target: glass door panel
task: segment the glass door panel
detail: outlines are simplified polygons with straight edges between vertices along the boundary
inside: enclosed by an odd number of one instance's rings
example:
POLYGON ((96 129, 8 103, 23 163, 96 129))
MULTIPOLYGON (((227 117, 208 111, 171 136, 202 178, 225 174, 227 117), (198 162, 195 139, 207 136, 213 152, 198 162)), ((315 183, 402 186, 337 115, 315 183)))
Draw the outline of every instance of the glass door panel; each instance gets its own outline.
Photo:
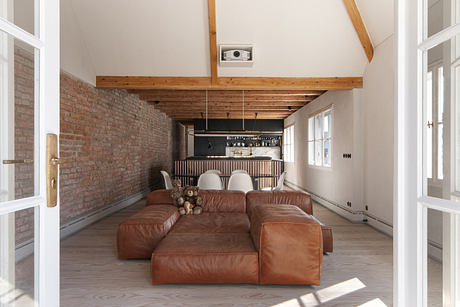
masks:
POLYGON ((36 81, 38 73, 36 62, 38 55, 38 50, 0 31, 0 48, 3 52, 0 58, 0 69, 4 78, 0 83, 1 88, 0 93, 1 97, 0 104, 2 128, 0 155, 0 165, 2 177, 1 181, 0 197, 1 201, 21 199, 36 196, 38 191, 37 179, 39 175, 36 154, 38 150, 36 109, 38 111, 38 98, 36 81))
POLYGON ((30 208, 6 214, 0 216, 0 253, 1 257, 0 268, 0 306, 32 307, 35 306, 36 289, 35 286, 35 246, 36 236, 35 227, 36 209, 30 208))
POLYGON ((38 32, 36 28, 35 7, 35 0, 2 0, 0 3, 0 17, 1 17, 9 21, 28 33, 35 34, 38 32))

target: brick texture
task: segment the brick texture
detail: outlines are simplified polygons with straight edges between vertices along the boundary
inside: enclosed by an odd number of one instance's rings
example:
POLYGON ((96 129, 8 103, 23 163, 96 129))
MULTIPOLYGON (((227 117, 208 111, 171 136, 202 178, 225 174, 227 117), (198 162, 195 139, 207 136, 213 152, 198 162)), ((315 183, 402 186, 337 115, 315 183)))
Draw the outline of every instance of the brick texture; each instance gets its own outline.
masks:
MULTIPOLYGON (((62 71, 60 91, 60 157, 69 160, 60 166, 60 183, 61 225, 71 222, 96 210, 100 209, 137 193, 165 187, 159 171, 163 169, 171 172, 173 159, 179 157, 177 131, 181 129, 175 122, 152 106, 138 99, 137 95, 128 94, 126 90, 104 90, 98 89, 62 71)), ((33 55, 17 47, 15 51, 15 159, 33 158, 33 55)), ((33 165, 16 165, 15 170, 16 199, 33 195, 33 165)), ((16 244, 33 238, 33 210, 24 210, 16 214, 16 244)))
POLYGON ((61 223, 66 223, 90 212, 126 198, 136 193, 164 187, 159 172, 162 168, 171 172, 174 144, 173 139, 175 123, 163 113, 155 110, 153 106, 139 100, 137 95, 128 94, 125 90, 105 90, 97 89, 65 73, 61 73, 61 113, 60 154, 62 158, 71 160, 72 162, 61 165, 60 174, 61 214, 61 223))

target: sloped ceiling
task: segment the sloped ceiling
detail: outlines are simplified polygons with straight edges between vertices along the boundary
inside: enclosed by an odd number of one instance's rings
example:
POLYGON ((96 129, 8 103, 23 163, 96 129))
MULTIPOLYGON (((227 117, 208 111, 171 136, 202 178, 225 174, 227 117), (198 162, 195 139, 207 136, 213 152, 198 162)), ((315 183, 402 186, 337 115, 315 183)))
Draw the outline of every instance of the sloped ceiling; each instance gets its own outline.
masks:
POLYGON ((355 0, 364 23, 371 39, 374 48, 380 44, 394 33, 394 0, 355 0))
MULTIPOLYGON (((61 5, 72 18, 66 18, 63 23, 75 23, 75 25, 62 27, 62 35, 69 45, 75 37, 91 66, 90 72, 95 75, 186 76, 210 76, 207 0, 135 0, 131 1, 113 0, 62 0, 61 5)), ((294 0, 288 1, 266 0, 216 0, 217 44, 249 43, 255 45, 255 64, 251 67, 219 67, 219 76, 339 77, 362 76, 367 63, 367 59, 346 10, 342 0, 294 0)), ((374 45, 380 42, 392 33, 393 0, 356 0, 374 45)), ((71 74, 80 74, 71 70, 77 65, 65 65, 71 74)), ((79 56, 66 57, 63 53, 63 61, 68 62, 79 56)), ((62 52, 72 49, 63 47, 62 52)))

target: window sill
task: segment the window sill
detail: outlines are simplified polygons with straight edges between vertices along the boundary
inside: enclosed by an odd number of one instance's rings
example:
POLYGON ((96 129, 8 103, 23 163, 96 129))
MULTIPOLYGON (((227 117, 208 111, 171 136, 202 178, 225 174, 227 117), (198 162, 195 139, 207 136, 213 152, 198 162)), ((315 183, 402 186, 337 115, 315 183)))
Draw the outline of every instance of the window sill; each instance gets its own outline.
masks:
POLYGON ((312 169, 323 170, 328 171, 332 171, 332 166, 320 166, 307 164, 307 167, 312 169))

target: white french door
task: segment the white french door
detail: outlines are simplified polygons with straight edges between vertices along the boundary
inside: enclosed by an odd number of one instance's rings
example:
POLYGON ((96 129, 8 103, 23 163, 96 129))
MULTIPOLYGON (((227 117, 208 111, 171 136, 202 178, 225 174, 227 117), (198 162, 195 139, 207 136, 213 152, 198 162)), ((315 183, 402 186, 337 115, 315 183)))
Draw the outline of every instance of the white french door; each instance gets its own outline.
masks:
POLYGON ((59 306, 59 203, 58 199, 57 156, 57 143, 53 144, 59 132, 59 0, 0 0, 0 306, 59 306))
POLYGON ((398 0, 396 7, 396 52, 395 145, 394 258, 394 302, 396 306, 460 306, 460 0, 398 0))

